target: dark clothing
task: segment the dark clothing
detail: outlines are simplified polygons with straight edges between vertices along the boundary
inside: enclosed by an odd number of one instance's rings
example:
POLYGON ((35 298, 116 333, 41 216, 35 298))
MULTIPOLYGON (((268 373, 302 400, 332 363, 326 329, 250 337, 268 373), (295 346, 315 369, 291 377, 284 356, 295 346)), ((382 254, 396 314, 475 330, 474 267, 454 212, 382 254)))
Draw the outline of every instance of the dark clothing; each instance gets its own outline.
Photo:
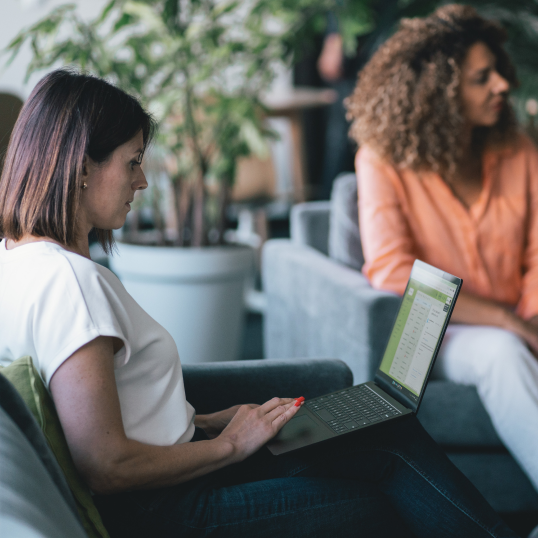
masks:
POLYGON ((399 420, 281 456, 273 456, 264 448, 246 460, 194 480, 172 487, 97 497, 96 502, 112 537, 162 537, 280 538, 373 537, 488 537, 515 536, 467 479, 457 470, 412 415, 399 420))

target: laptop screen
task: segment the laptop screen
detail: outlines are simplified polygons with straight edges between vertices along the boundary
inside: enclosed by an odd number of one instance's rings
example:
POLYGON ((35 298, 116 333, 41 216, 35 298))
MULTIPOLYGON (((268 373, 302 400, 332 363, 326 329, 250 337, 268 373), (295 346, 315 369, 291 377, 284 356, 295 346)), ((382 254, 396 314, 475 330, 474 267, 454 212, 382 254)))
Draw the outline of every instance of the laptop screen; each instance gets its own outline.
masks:
POLYGON ((417 260, 414 265, 410 277, 396 320, 376 377, 390 383, 391 393, 397 392, 407 400, 413 408, 418 407, 427 378, 449 320, 461 283, 460 279, 417 260))

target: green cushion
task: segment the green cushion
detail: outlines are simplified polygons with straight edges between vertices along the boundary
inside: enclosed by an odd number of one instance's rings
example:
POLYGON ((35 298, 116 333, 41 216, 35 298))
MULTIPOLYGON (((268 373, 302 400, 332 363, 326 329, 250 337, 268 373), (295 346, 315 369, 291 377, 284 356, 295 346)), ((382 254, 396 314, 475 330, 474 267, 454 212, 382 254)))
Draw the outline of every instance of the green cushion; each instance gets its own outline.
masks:
POLYGON ((33 365, 31 357, 22 357, 6 367, 0 367, 0 371, 14 386, 20 394, 41 428, 65 476, 74 498, 83 525, 90 538, 110 538, 106 530, 94 503, 89 488, 77 472, 68 447, 53 401, 40 376, 33 365))

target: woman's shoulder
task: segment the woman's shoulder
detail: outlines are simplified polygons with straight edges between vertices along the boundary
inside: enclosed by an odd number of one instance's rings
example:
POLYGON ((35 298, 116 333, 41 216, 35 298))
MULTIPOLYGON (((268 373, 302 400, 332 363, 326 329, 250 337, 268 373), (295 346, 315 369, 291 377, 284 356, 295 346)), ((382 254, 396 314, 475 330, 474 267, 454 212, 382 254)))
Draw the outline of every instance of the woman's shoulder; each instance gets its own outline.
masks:
POLYGON ((538 156, 538 150, 536 144, 528 134, 521 130, 519 130, 514 136, 512 140, 509 141, 501 146, 495 146, 489 149, 489 152, 501 160, 524 158, 531 155, 538 156))
POLYGON ((74 279, 78 288, 84 297, 87 304, 98 302, 106 297, 110 303, 113 297, 121 301, 125 291, 121 283, 114 273, 107 268, 85 257, 63 249, 63 252, 59 252, 59 258, 56 263, 62 266, 63 270, 71 275, 74 279))
POLYGON ((377 163, 381 165, 389 165, 388 161, 382 158, 380 154, 376 151, 372 145, 368 144, 362 144, 359 148, 356 154, 356 163, 361 162, 368 162, 377 163))
POLYGON ((116 278, 110 271, 89 259, 68 250, 57 244, 46 241, 39 241, 23 245, 7 251, 3 240, 0 244, 0 260, 9 270, 9 280, 15 285, 19 280, 26 286, 33 287, 36 294, 40 288, 46 291, 54 287, 58 293, 62 289, 71 296, 78 295, 92 295, 97 287, 101 287, 103 280, 110 281, 116 278))

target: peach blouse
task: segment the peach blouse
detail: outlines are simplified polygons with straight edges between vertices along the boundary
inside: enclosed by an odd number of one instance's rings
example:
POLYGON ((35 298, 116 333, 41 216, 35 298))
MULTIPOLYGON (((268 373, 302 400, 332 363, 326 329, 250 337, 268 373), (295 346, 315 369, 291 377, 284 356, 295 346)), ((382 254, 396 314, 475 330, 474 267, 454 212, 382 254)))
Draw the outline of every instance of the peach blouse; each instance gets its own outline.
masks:
POLYGON ((522 135, 513 148, 495 152, 486 152, 483 161, 483 188, 477 201, 467 209, 437 173, 419 173, 408 170, 399 170, 382 160, 369 147, 362 147, 356 155, 359 196, 359 221, 365 261, 363 272, 375 288, 390 290, 402 295, 415 257, 464 279, 463 291, 497 301, 516 308, 517 313, 526 319, 538 314, 538 152, 530 140, 522 135))

